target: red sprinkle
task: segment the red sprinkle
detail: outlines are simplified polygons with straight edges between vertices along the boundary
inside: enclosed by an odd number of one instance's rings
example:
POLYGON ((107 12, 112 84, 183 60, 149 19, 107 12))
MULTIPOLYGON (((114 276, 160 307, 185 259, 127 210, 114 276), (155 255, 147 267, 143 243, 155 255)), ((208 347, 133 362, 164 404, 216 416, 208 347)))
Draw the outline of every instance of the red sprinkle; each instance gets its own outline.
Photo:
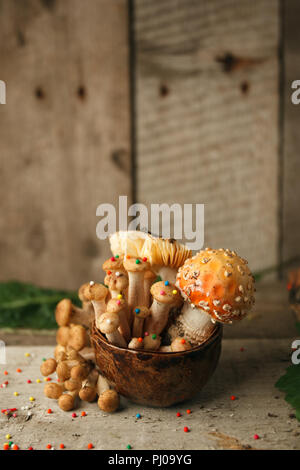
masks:
POLYGON ((179 417, 181 417, 182 416, 180 412, 177 412, 176 416, 179 417))
POLYGON ((93 444, 91 443, 89 443, 87 447, 89 448, 87 449, 92 449, 93 448, 93 444))
POLYGON ((187 414, 191 414, 191 410, 189 409, 187 409, 186 412, 187 414))
POLYGON ((115 261, 115 257, 111 257, 111 261, 115 261))
POLYGON ((143 342, 143 338, 139 337, 138 340, 138 342, 142 343, 143 342))
POLYGON ((60 445, 60 449, 64 449, 65 448, 64 444, 61 443, 60 445))
POLYGON ((12 449, 15 450, 19 450, 18 444, 17 446, 16 444, 12 446, 12 449))
POLYGON ((33 447, 31 446, 27 449, 29 450, 33 450, 33 447))
POLYGON ((233 401, 236 400, 236 396, 233 395, 229 398, 233 401))
POLYGON ((76 418, 77 416, 77 414, 76 413, 72 413, 72 418, 76 418))
POLYGON ((7 385, 10 383, 7 381, 5 381, 4 384, 7 385))
POLYGON ((4 375, 8 375, 8 372, 6 371, 4 371, 4 375))
POLYGON ((32 383, 32 382, 29 378, 27 381, 28 384, 32 383))
POLYGON ((12 418, 16 418, 17 416, 17 414, 15 412, 12 416, 14 417, 12 418))
POLYGON ((260 439, 259 435, 257 434, 256 434, 252 437, 256 440, 260 439))
POLYGON ((52 409, 48 409, 47 412, 48 414, 52 414, 52 409))
POLYGON ((4 450, 9 450, 9 444, 4 444, 3 449, 4 450))
POLYGON ((51 444, 49 444, 46 446, 47 449, 51 449, 52 448, 51 444))
POLYGON ((120 299, 119 301, 118 299, 116 303, 118 304, 116 305, 118 305, 122 304, 121 303, 120 299))
POLYGON ((109 275, 112 273, 109 269, 107 272, 108 276, 109 275))
POLYGON ((185 344, 186 342, 186 341, 183 337, 180 342, 182 343, 180 344, 185 344))
POLYGON ((189 432, 189 428, 188 427, 184 427, 183 431, 184 429, 184 432, 189 432))
POLYGON ((150 333, 146 332, 145 331, 144 336, 149 336, 149 334, 150 333))
POLYGON ((142 260, 145 262, 147 262, 147 257, 144 257, 142 260))
POLYGON ((19 367, 16 371, 16 372, 21 373, 22 371, 19 367))
POLYGON ((164 290, 162 290, 161 292, 160 290, 160 295, 165 295, 166 294, 164 290))
POLYGON ((83 417, 87 416, 86 412, 84 411, 82 411, 81 414, 82 418, 83 417))
POLYGON ((51 377, 47 377, 46 380, 47 381, 51 381, 52 380, 51 377))

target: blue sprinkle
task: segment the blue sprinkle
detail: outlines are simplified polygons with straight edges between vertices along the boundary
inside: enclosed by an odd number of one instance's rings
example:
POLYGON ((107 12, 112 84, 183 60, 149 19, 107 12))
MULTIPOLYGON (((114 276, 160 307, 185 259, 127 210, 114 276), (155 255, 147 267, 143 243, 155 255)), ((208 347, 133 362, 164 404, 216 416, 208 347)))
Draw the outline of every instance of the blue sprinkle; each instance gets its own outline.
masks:
POLYGON ((136 416, 137 419, 140 419, 141 418, 141 414, 139 413, 137 413, 136 416))
POLYGON ((169 281, 165 281, 164 285, 165 283, 165 286, 167 286, 169 285, 169 281))
POLYGON ((140 313, 140 309, 138 308, 136 308, 135 310, 135 314, 136 312, 137 314, 140 313))

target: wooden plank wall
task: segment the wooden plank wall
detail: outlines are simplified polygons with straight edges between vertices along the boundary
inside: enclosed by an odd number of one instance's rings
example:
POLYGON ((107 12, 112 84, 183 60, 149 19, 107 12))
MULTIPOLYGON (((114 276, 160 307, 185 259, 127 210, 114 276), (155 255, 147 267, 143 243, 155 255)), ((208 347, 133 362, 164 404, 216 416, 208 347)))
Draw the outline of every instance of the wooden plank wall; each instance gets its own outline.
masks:
POLYGON ((0 0, 0 77, 7 84, 7 105, 0 105, 0 194, 1 206, 0 229, 0 279, 20 279, 44 285, 76 289, 83 281, 102 278, 100 267, 109 252, 108 243, 96 239, 96 207, 103 202, 116 203, 120 194, 131 194, 128 46, 127 4, 126 0, 21 0, 0 0))
POLYGON ((205 245, 231 247, 250 260, 251 269, 257 270, 278 264, 278 248, 278 69, 279 13, 278 0, 229 0, 219 1, 135 0, 136 71, 137 196, 140 203, 160 202, 205 203, 205 245))
POLYGON ((284 0, 282 13, 283 19, 283 32, 284 36, 283 41, 283 51, 284 79, 282 91, 284 100, 283 105, 283 149, 282 174, 283 178, 282 195, 283 193, 282 221, 283 237, 282 242, 283 260, 288 261, 295 257, 300 257, 300 130, 300 105, 294 105, 291 101, 291 95, 294 90, 291 89, 291 83, 295 80, 300 80, 300 30, 299 26, 300 18, 300 2, 296 0, 284 0))

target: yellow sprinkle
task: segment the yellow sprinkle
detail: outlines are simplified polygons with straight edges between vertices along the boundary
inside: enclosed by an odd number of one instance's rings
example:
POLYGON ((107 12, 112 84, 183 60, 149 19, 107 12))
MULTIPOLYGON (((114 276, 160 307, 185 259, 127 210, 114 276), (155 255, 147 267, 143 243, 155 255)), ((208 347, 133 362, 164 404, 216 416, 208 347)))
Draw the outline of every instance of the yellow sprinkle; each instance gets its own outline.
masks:
POLYGON ((47 381, 47 377, 44 377, 44 381, 46 382, 47 381))
POLYGON ((14 396, 18 396, 20 394, 18 392, 14 392, 14 396))
POLYGON ((31 402, 35 401, 35 398, 34 397, 30 397, 29 399, 31 402))
POLYGON ((120 299, 124 298, 123 297, 122 294, 118 294, 117 298, 120 299))
POLYGON ((10 439, 11 437, 10 433, 9 435, 8 433, 5 437, 7 438, 5 439, 10 439))
POLYGON ((30 357, 30 353, 26 352, 28 353, 25 353, 25 357, 30 357))
POLYGON ((177 290, 173 290, 172 292, 174 296, 175 295, 177 294, 177 290))
POLYGON ((40 379, 36 379, 36 380, 37 383, 41 383, 41 380, 40 379))

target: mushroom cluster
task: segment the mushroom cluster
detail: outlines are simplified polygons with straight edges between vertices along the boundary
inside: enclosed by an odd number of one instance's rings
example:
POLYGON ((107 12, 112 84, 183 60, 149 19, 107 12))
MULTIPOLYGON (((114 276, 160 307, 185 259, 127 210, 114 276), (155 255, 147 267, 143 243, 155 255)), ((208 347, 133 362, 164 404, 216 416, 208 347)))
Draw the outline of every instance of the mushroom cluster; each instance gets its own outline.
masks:
POLYGON ((99 395, 98 404, 101 409, 108 411, 115 411, 119 403, 119 397, 97 368, 90 342, 89 328, 93 324, 109 343, 117 347, 137 350, 156 351, 160 353, 177 353, 187 351, 205 342, 214 333, 217 323, 228 324, 245 317, 254 303, 254 279, 246 261, 231 250, 206 248, 193 256, 189 249, 175 240, 165 240, 140 232, 117 232, 109 238, 113 256, 103 263, 104 276, 104 284, 92 281, 83 284, 77 292, 82 303, 81 308, 75 306, 66 298, 57 305, 55 315, 58 326, 56 347, 54 357, 44 362, 40 368, 44 376, 56 372, 59 379, 59 384, 46 384, 45 393, 49 398, 58 399, 59 406, 65 410, 73 409, 78 398, 92 402, 99 395))

